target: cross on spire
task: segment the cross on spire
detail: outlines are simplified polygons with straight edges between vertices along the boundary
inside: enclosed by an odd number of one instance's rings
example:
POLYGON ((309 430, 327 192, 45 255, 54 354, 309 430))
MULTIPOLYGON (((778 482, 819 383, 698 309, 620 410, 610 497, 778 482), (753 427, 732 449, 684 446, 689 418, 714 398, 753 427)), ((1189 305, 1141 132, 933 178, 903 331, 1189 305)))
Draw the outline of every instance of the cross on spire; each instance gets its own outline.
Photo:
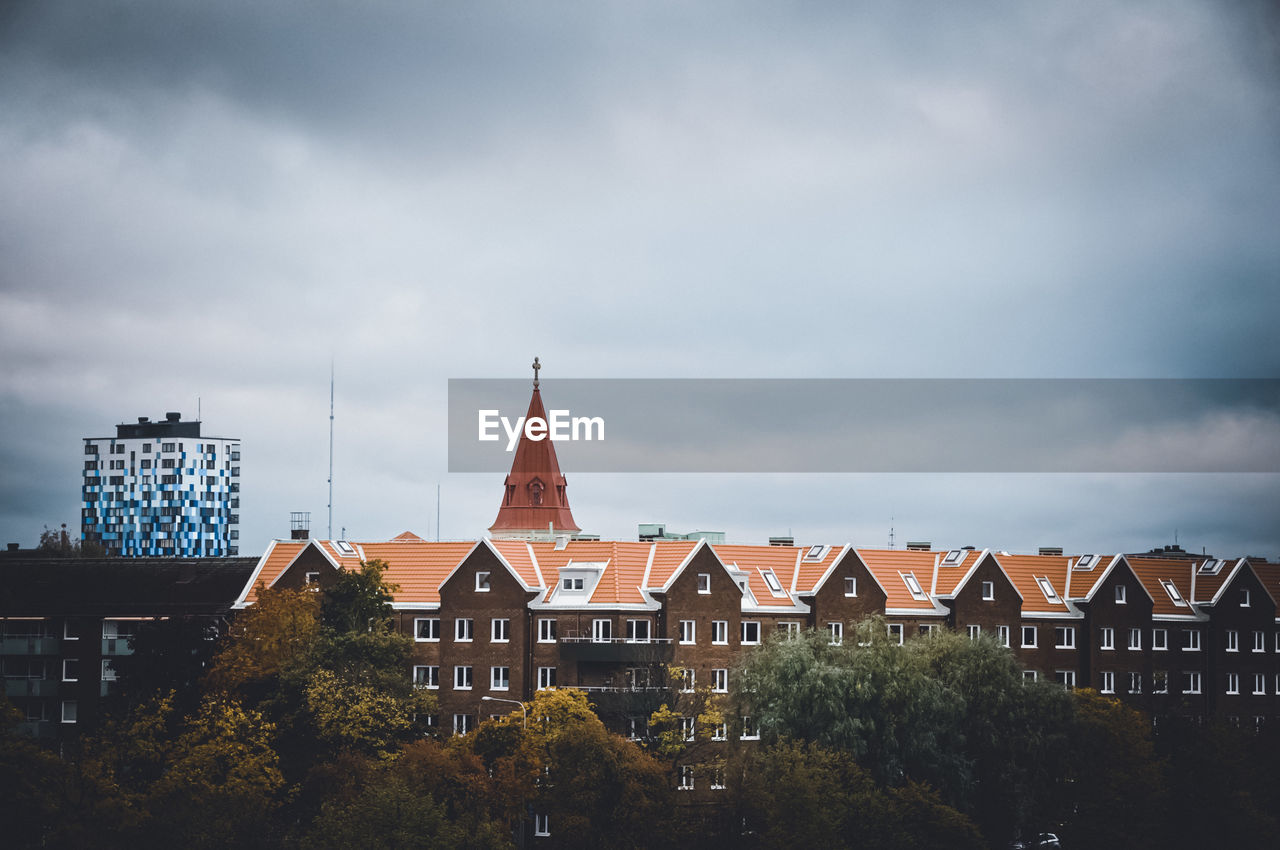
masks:
POLYGON ((539 358, 535 356, 532 366, 534 373, 533 387, 536 391, 539 386, 538 372, 542 367, 539 361, 539 358))

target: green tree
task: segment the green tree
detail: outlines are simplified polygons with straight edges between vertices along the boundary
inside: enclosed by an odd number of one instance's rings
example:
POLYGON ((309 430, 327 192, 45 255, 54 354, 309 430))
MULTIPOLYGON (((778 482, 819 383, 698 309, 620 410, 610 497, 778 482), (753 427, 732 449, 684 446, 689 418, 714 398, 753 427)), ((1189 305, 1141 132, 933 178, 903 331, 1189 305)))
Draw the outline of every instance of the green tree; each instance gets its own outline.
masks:
POLYGON ((64 806, 63 789, 68 780, 66 765, 52 753, 18 730, 23 714, 0 693, 0 817, 6 845, 15 848, 44 847, 54 833, 64 806))
POLYGON ((251 694, 260 698, 275 687, 281 674, 309 650, 320 633, 319 596, 311 591, 267 588, 259 581, 254 604, 237 615, 221 648, 214 659, 204 682, 206 688, 251 694))

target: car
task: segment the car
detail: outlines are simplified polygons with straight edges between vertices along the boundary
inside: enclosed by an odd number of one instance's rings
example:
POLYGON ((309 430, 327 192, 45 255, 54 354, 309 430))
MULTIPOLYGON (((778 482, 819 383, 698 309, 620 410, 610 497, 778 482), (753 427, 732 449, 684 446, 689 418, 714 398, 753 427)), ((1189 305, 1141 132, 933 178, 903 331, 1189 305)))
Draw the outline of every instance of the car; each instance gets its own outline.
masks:
POLYGON ((1040 833, 1037 838, 1036 842, 1030 846, 1037 848, 1060 848, 1061 844, 1056 834, 1050 833, 1040 833))

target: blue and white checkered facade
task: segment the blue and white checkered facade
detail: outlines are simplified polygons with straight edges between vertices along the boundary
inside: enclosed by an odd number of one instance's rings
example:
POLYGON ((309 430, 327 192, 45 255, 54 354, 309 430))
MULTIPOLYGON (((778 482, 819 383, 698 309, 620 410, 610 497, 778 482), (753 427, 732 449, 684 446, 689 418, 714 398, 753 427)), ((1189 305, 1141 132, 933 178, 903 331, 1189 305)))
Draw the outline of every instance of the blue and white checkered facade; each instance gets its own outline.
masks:
POLYGON ((200 422, 180 422, 177 414, 170 414, 167 421, 154 423, 140 419, 138 425, 120 425, 114 438, 84 438, 81 540, 99 542, 112 554, 123 556, 197 557, 220 557, 238 555, 240 491, 240 441, 236 438, 200 437, 200 422))

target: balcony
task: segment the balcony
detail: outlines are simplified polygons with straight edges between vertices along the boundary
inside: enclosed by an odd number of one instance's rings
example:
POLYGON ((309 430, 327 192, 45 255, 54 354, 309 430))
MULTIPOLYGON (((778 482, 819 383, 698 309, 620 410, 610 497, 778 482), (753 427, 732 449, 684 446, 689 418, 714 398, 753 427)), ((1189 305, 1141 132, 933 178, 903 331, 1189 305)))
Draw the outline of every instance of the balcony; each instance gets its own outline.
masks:
POLYGON ((49 697, 57 694, 58 684, 55 680, 45 679, 12 678, 4 680, 4 692, 6 697, 49 697))
POLYGON ((51 637, 6 637, 0 643, 0 654, 9 655, 57 655, 59 647, 59 639, 51 637))
POLYGON ((560 653, 563 658, 580 662, 599 662, 637 664, 642 665, 666 663, 670 660, 672 652, 671 639, 652 639, 645 641, 634 641, 622 638, 606 639, 594 639, 590 637, 564 637, 559 640, 560 653))
POLYGON ((621 687, 567 686, 566 690, 570 689, 586 692, 589 703, 594 707, 600 717, 648 716, 659 709, 663 704, 671 701, 672 693, 668 687, 621 687))
POLYGON ((101 654, 104 656, 112 656, 129 655, 133 653, 129 645, 131 637, 119 637, 115 638, 106 638, 101 641, 101 654))

